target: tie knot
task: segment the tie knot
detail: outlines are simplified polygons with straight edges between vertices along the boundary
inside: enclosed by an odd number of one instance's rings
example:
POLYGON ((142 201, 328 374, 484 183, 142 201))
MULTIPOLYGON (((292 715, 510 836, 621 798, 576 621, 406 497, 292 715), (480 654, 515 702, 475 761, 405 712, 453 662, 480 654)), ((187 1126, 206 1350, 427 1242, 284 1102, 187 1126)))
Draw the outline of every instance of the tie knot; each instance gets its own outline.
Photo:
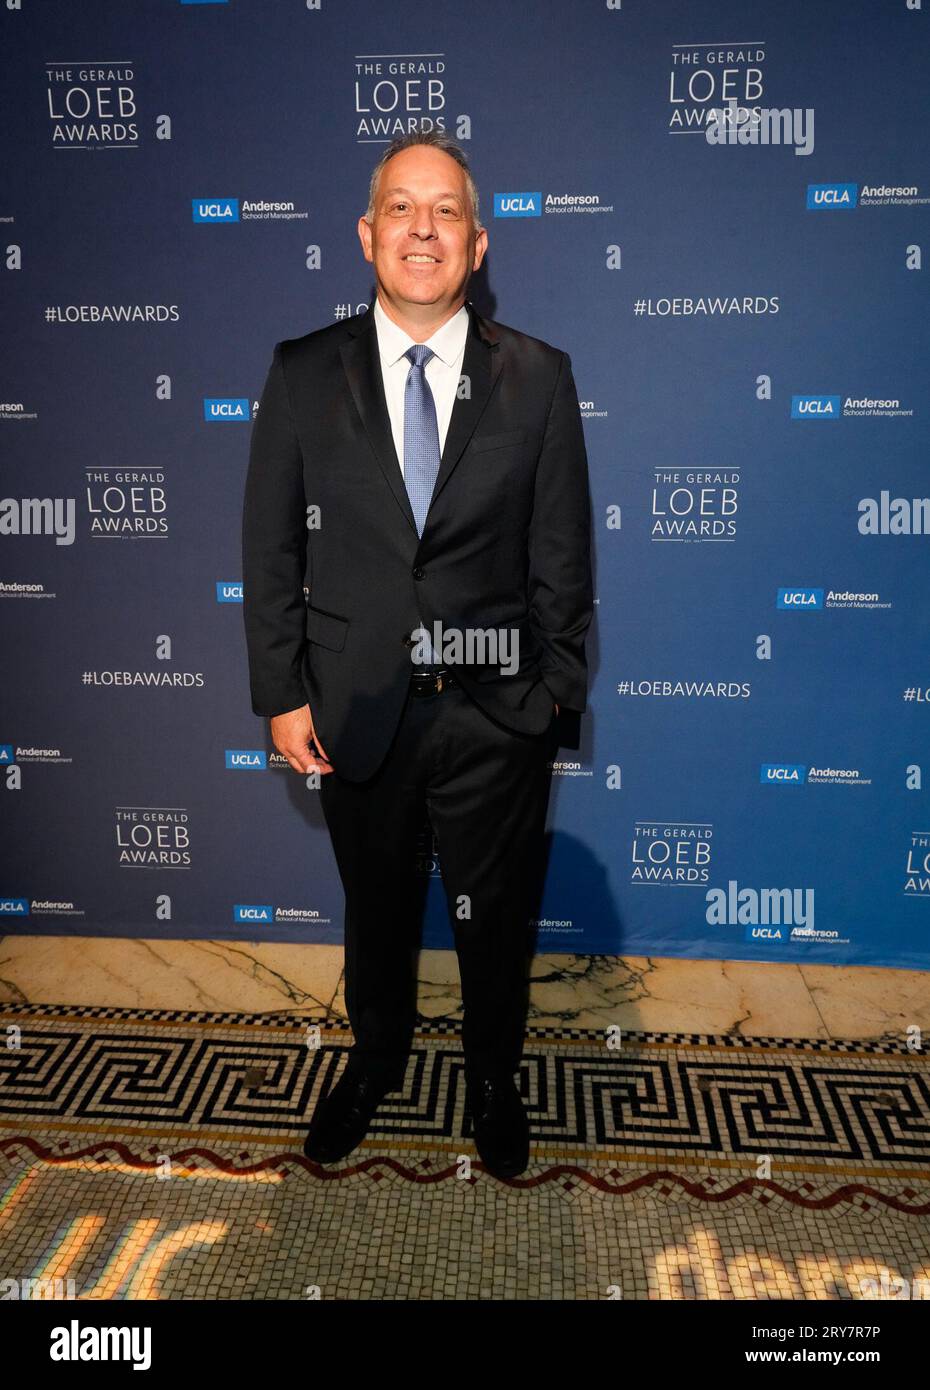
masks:
POLYGON ((423 344, 415 344, 406 351, 405 355, 411 362, 414 367, 422 367, 435 355, 432 349, 423 344))

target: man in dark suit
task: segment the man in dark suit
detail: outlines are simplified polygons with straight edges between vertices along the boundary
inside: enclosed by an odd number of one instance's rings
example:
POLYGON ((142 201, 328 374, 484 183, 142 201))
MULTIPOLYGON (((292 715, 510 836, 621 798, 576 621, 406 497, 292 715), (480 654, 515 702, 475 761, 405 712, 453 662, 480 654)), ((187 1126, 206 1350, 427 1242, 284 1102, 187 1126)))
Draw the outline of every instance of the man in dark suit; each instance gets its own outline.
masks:
POLYGON ((593 612, 587 459, 569 354, 477 314, 465 291, 488 246, 465 154, 443 132, 417 132, 390 145, 372 175, 369 208, 357 225, 364 255, 374 268, 378 296, 366 312, 275 346, 252 436, 243 518, 244 609, 253 711, 270 719, 272 741, 296 771, 316 776, 345 896, 346 1005, 355 1040, 343 1077, 315 1110, 304 1151, 317 1162, 335 1162, 360 1143, 383 1096, 402 1084, 416 1017, 417 841, 426 810, 434 830, 461 974, 466 1091, 479 1155, 501 1177, 523 1172, 528 1162, 528 1120, 513 1079, 522 1054, 526 1012, 526 947, 541 884, 543 838, 558 709, 585 710, 587 690, 584 640, 593 612))

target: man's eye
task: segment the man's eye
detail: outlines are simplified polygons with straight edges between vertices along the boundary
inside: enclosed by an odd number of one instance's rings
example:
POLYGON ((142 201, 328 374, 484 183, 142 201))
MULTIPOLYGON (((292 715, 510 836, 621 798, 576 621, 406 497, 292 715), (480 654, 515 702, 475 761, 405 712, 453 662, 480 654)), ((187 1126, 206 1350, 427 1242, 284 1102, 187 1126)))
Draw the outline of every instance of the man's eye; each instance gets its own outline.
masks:
MULTIPOLYGON (((409 205, 405 202, 401 201, 391 205, 390 210, 394 211, 405 208, 409 205)), ((443 206, 438 210, 442 212, 448 213, 454 216, 456 215, 456 209, 450 206, 443 206)))

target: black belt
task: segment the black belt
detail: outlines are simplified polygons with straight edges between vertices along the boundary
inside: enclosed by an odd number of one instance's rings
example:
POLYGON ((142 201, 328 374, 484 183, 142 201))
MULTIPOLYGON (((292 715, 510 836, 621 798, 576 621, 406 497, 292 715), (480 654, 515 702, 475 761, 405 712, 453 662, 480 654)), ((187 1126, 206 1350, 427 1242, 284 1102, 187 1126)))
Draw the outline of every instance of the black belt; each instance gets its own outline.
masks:
POLYGON ((415 672, 411 675, 410 689, 411 695, 418 697, 434 695, 457 684, 453 673, 445 668, 440 668, 415 672))

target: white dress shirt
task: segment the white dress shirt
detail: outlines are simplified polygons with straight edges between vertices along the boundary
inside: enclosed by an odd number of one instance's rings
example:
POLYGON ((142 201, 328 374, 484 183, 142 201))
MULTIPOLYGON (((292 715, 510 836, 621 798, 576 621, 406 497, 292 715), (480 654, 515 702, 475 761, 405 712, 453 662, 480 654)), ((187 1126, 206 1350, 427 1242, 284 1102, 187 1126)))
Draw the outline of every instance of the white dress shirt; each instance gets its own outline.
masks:
MULTIPOLYGON (((435 404, 441 454, 443 449, 461 375, 469 323, 468 311, 465 304, 424 343, 435 353, 426 364, 425 373, 435 404)), ((383 383, 395 447, 402 474, 404 470, 404 413, 406 380, 412 364, 404 355, 417 340, 411 337, 388 316, 376 297, 374 312, 383 383)))
MULTIPOLYGON (((425 375, 434 399, 441 456, 460 380, 469 325, 468 311, 464 303, 424 344, 434 351, 425 368, 425 375)), ((413 363, 403 355, 417 342, 388 316, 376 297, 374 315, 384 389, 396 453, 402 474, 404 470, 404 418, 406 382, 413 363)), ((428 639, 425 654, 427 662, 439 665, 439 656, 428 639)))

